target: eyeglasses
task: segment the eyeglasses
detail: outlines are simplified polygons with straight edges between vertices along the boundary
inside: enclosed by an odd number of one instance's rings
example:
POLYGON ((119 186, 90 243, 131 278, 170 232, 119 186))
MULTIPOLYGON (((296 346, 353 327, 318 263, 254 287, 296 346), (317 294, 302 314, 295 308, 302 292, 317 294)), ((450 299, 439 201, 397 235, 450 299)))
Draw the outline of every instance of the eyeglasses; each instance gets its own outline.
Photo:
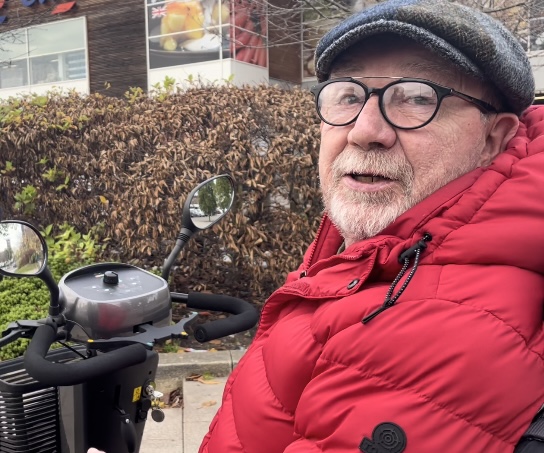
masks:
POLYGON ((391 125, 399 129, 416 129, 424 126, 431 122, 436 115, 444 98, 452 96, 457 97, 473 104, 485 113, 498 113, 497 109, 488 103, 455 90, 423 79, 392 77, 345 77, 327 80, 311 88, 319 117, 326 123, 333 126, 343 126, 351 124, 357 119, 365 104, 372 94, 378 95, 379 107, 384 118, 391 125), (397 79, 381 88, 372 88, 357 80, 365 78, 380 78, 397 79))

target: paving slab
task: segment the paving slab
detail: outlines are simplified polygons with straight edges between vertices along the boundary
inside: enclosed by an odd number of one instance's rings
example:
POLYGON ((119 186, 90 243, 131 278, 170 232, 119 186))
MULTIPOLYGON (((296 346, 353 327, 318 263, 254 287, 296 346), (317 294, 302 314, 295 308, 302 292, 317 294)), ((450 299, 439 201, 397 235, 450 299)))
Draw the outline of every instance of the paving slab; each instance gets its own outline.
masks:
POLYGON ((215 378, 204 382, 192 381, 185 381, 183 385, 183 424, 184 436, 183 434, 184 446, 183 453, 197 453, 203 438, 207 432, 211 422, 221 405, 221 400, 225 385, 226 378, 215 378))
POLYGON ((149 414, 144 431, 140 453, 183 453, 182 408, 171 408, 169 409, 164 409, 165 417, 161 423, 154 422, 149 414))
POLYGON ((245 350, 229 350, 225 351, 213 351, 191 352, 180 354, 159 354, 159 365, 155 381, 157 390, 166 394, 178 389, 182 389, 183 401, 183 408, 164 408, 165 418, 161 423, 154 422, 149 414, 144 433, 140 453, 197 453, 203 438, 207 432, 209 425, 220 406, 226 378, 244 355, 245 350), (203 382, 195 381, 186 381, 187 376, 197 375, 216 376, 203 382))
POLYGON ((195 381, 182 381, 183 403, 183 408, 170 408, 164 409, 165 417, 164 421, 156 424, 149 415, 144 432, 140 453, 197 453, 203 438, 207 432, 209 425, 220 406, 226 378, 222 377, 203 381, 206 383, 195 381))

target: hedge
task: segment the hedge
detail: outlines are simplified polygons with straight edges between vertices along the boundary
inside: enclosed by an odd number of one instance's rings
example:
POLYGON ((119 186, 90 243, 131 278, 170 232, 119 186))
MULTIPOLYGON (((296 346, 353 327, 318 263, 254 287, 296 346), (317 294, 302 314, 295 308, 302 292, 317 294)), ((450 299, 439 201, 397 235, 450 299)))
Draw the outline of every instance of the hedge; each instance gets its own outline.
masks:
POLYGON ((0 202, 4 218, 17 218, 29 221, 41 228, 68 223, 83 233, 95 228, 106 247, 100 259, 128 262, 148 268, 159 268, 171 249, 179 229, 182 204, 191 189, 208 177, 228 172, 236 182, 237 201, 232 212, 210 231, 199 234, 185 249, 172 278, 172 288, 179 291, 209 291, 243 297, 259 305, 283 282, 287 273, 297 267, 318 226, 322 208, 319 190, 317 162, 319 143, 319 125, 311 95, 307 90, 264 86, 239 88, 230 86, 196 86, 186 91, 165 92, 151 98, 138 89, 131 89, 122 100, 97 94, 87 96, 54 94, 13 99, 0 105, 0 183, 2 187, 0 202))

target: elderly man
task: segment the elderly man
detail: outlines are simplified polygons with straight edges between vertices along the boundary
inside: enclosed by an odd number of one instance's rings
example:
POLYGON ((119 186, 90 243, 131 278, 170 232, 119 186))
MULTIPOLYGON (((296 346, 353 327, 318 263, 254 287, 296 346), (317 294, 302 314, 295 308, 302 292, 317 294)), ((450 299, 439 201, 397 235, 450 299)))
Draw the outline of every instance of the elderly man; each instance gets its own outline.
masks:
POLYGON ((325 211, 321 226, 300 267, 265 304, 255 340, 229 379, 221 406, 202 445, 200 453, 356 453, 498 453, 513 452, 544 402, 544 109, 529 108, 535 90, 529 62, 515 38, 495 20, 476 11, 442 0, 389 0, 352 16, 324 36, 315 52, 319 84, 312 89, 322 123, 319 168, 325 211))
POLYGON ((325 209, 322 224, 300 267, 265 303, 255 340, 229 379, 221 407, 200 450, 204 453, 387 452, 511 452, 544 402, 544 199, 544 109, 529 108, 535 91, 530 65, 517 40, 497 21, 479 12, 444 0, 390 0, 355 14, 324 36, 316 50, 316 67, 319 84, 312 89, 322 123, 319 171, 325 209))
POLYGON ((323 222, 301 265, 267 301, 254 342, 228 380, 221 407, 199 452, 203 453, 390 452, 425 453, 512 452, 544 401, 544 109, 529 108, 535 91, 530 65, 519 43, 501 24, 481 13, 443 0, 390 0, 353 15, 324 36, 315 52, 319 84, 312 89, 322 123, 319 171, 325 208, 323 222))

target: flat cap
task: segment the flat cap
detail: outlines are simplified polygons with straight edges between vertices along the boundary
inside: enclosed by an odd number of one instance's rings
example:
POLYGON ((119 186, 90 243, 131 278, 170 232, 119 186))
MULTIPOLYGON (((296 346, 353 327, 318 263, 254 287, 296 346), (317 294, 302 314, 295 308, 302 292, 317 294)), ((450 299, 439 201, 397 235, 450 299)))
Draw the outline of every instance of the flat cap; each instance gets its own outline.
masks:
POLYGON ((451 62, 463 72, 487 83, 491 83, 507 104, 506 110, 519 115, 534 101, 535 85, 532 69, 524 49, 512 33, 501 23, 483 12, 445 0, 389 0, 358 12, 345 20, 328 32, 320 41, 316 49, 315 60, 316 75, 319 81, 328 79, 335 58, 351 47, 371 36, 387 33, 392 33, 412 39, 440 57, 451 62))

